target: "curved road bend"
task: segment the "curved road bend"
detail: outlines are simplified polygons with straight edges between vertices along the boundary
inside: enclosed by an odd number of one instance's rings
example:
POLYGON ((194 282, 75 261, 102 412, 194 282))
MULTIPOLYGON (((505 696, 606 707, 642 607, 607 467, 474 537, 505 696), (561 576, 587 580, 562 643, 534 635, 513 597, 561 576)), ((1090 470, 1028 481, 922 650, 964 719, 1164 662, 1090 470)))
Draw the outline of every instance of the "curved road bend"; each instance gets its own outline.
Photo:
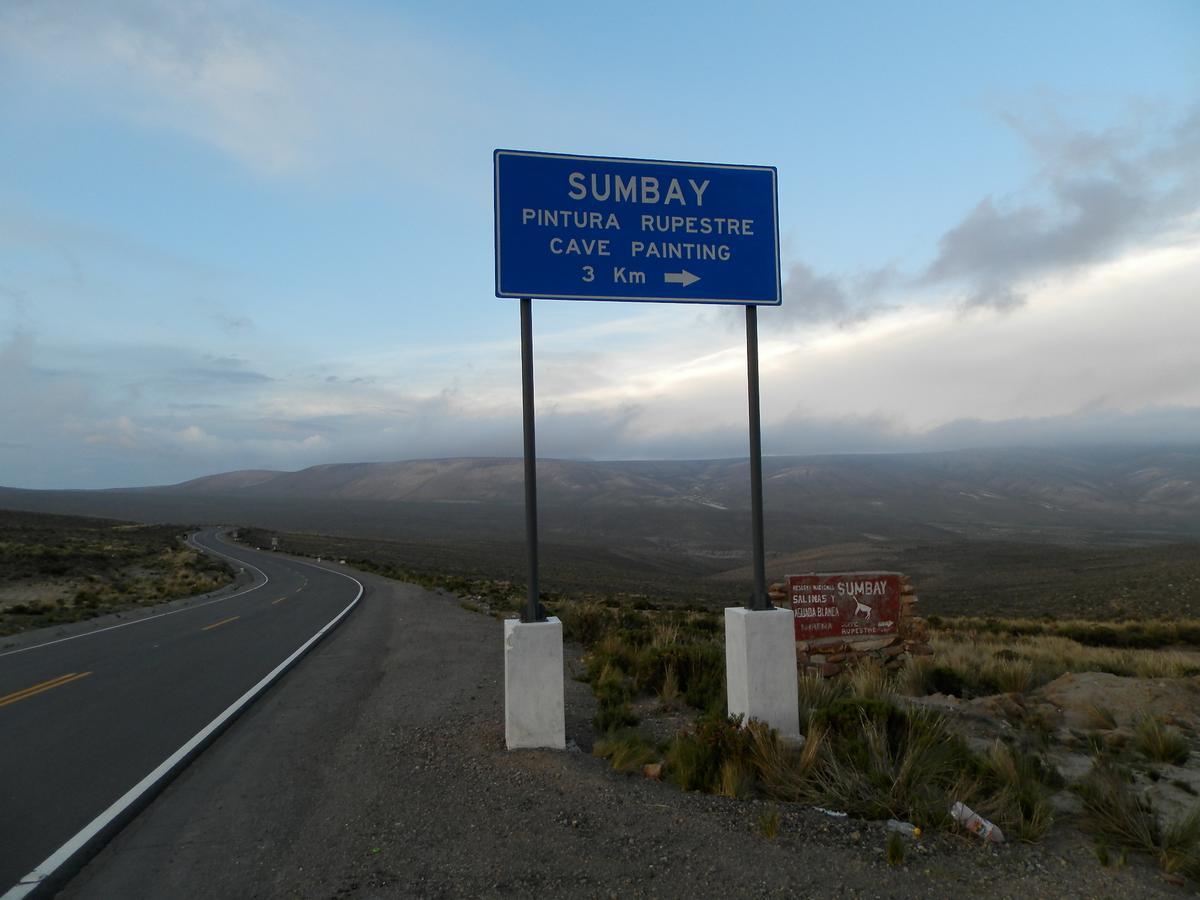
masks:
MULTIPOLYGON (((246 567, 256 578, 251 586, 221 600, 0 654, 0 898, 25 896, 32 873, 54 867, 112 812, 112 807, 233 706, 342 613, 348 611, 362 595, 362 584, 349 576, 311 564, 229 545, 212 529, 193 537, 193 543, 246 567)), ((77 868, 84 854, 78 854, 54 873, 53 882, 77 868)))

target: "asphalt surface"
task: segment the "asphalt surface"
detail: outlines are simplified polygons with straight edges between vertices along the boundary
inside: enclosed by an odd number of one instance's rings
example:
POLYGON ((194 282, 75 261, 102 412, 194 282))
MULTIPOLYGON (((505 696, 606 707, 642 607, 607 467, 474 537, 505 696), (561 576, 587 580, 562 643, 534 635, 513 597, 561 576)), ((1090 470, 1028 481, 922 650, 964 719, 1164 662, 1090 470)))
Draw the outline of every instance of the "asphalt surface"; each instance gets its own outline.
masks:
MULTIPOLYGON (((565 760, 567 755, 550 751, 509 752, 504 749, 502 624, 461 608, 456 597, 354 571, 366 590, 355 612, 176 779, 64 888, 65 900, 139 896, 205 898, 474 895, 478 884, 456 872, 464 864, 492 871, 540 866, 540 853, 513 859, 522 844, 496 849, 517 821, 533 843, 547 826, 543 809, 528 806, 528 775, 494 771, 496 762, 521 769, 530 760, 565 760), (473 846, 484 833, 490 837, 486 852, 478 855, 473 846), (431 879, 446 879, 444 887, 433 887, 431 879)), ((569 733, 576 737, 592 714, 588 685, 568 679, 569 733)))
POLYGON ((60 637, 47 633, 45 641, 0 651, 0 863, 0 893, 10 889, 77 835, 261 681, 359 596, 362 587, 353 578, 304 562, 230 546, 209 530, 194 540, 244 566, 251 579, 239 590, 211 600, 60 637))

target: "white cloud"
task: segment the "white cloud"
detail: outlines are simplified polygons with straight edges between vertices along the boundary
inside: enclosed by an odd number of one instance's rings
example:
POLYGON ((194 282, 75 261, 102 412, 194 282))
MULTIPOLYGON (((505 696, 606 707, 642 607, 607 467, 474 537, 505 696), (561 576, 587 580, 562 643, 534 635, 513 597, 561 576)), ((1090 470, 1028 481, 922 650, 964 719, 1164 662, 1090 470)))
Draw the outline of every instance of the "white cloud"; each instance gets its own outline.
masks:
MULTIPOLYGON (((1200 116, 1192 116, 1165 138, 1162 126, 1090 132, 1013 120, 1034 152, 1037 176, 1017 191, 983 200, 948 230, 930 266, 910 260, 860 275, 818 272, 795 260, 789 267, 785 308, 760 311, 764 423, 768 453, 902 448, 1030 435, 1132 436, 1142 421, 1175 435, 1195 434, 1191 411, 1199 410, 1200 250, 1195 149, 1200 143, 1200 116)), ((465 345, 448 318, 445 344, 377 349, 368 336, 345 358, 262 338, 274 325, 235 277, 102 232, 11 209, 0 211, 0 249, 15 248, 24 280, 0 292, 16 311, 16 330, 0 347, 0 484, 99 486, 180 479, 205 471, 366 459, 520 452, 519 347, 514 332, 465 345), (160 326, 150 314, 163 296, 183 297, 160 326), (118 317, 103 300, 126 294, 118 317)), ((7 70, 24 69, 112 118, 185 136, 263 174, 291 177, 368 158, 418 173, 422 182, 487 180, 478 155, 487 134, 570 134, 580 141, 612 124, 602 107, 565 121, 567 103, 545 103, 483 52, 362 13, 323 21, 312 7, 226 2, 12 0, 0 6, 0 49, 7 70), (520 110, 494 101, 501 96, 520 98, 520 110)), ((536 331, 540 450, 547 455, 617 456, 738 454, 745 451, 745 355, 740 310, 611 307, 607 315, 576 307, 536 331)))
POLYGON ((424 184, 449 178, 447 160, 479 152, 463 135, 494 133, 506 118, 532 117, 538 88, 512 79, 483 48, 418 29, 400 16, 357 8, 352 16, 277 2, 252 3, 235 0, 122 0, 97 4, 82 0, 15 0, 0 6, 0 53, 113 118, 182 135, 206 145, 266 176, 302 176, 319 169, 340 168, 353 172, 364 160, 382 164, 393 173, 409 170, 424 184), (500 110, 494 97, 523 98, 519 109, 500 110))
MULTIPOLYGON (((760 347, 764 424, 774 430, 775 452, 803 452, 808 445, 803 422, 884 421, 897 437, 915 436, 966 419, 989 422, 1060 417, 1101 410, 1128 413, 1154 406, 1200 406, 1200 318, 1195 309, 1196 286, 1200 284, 1200 239, 1189 242, 1145 250, 1044 281, 1029 293, 1025 307, 1006 315, 982 309, 965 317, 954 309, 911 306, 895 309, 853 326, 820 325, 763 339, 760 347)), ((590 364, 608 373, 606 381, 582 387, 544 376, 539 382, 539 399, 547 408, 576 414, 634 406, 639 410, 626 425, 622 439, 635 448, 642 439, 661 441, 672 435, 682 451, 690 432, 745 428, 745 351, 741 338, 716 324, 687 326, 687 314, 677 309, 681 326, 662 339, 652 357, 639 350, 612 349, 590 364)), ((759 312, 766 324, 773 310, 759 312)))
MULTIPOLYGON (((760 310, 764 445, 768 454, 937 448, 1020 440, 1200 440, 1200 320, 1194 305, 1200 278, 1200 240, 1192 238, 1134 252, 1040 283, 1020 309, 1005 313, 981 308, 966 316, 951 308, 900 306, 853 325, 825 324, 775 334, 765 327, 774 310, 760 310)), ((422 360, 420 380, 397 347, 390 369, 364 361, 314 358, 282 365, 245 354, 219 356, 182 348, 62 348, 39 345, 27 331, 0 347, 0 410, 17 442, 0 446, 0 484, 102 486, 179 480, 201 472, 260 467, 293 468, 324 462, 440 456, 520 454, 519 348, 514 340, 453 347, 422 360)), ((616 315, 611 324, 622 340, 597 339, 609 326, 549 329, 536 337, 539 450, 545 456, 627 457, 740 455, 747 447, 744 337, 719 317, 687 307, 653 307, 616 315)))
POLYGON ((1033 184, 1007 198, 984 197, 961 221, 942 236, 937 255, 919 283, 966 286, 965 308, 986 307, 1007 310, 1020 306, 1031 281, 1108 259, 1171 233, 1194 214, 1200 201, 1200 179, 1195 161, 1200 153, 1200 106, 1176 121, 1142 115, 1139 120, 1100 130, 1081 129, 1065 122, 1055 109, 1034 118, 1006 114, 1004 118, 1032 149, 1038 168, 1033 184))
POLYGON ((278 17, 268 26, 249 6, 231 3, 177 2, 131 2, 104 4, 51 0, 8 4, 0 17, 0 44, 14 60, 23 60, 53 82, 84 92, 112 112, 147 125, 162 125, 201 140, 267 171, 289 171, 303 165, 316 130, 303 93, 305 59, 284 40, 278 17))

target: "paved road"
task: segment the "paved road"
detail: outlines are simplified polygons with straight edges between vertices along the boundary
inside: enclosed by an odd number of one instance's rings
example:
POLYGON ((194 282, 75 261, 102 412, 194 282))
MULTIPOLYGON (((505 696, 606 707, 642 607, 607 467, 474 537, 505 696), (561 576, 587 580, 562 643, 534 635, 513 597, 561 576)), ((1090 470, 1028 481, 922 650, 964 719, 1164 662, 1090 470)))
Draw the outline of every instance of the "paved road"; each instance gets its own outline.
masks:
MULTIPOLYGON (((189 742, 202 747, 206 730, 236 707, 322 629, 359 600, 363 586, 352 577, 307 563, 227 545, 213 530, 192 539, 252 573, 252 585, 218 600, 0 653, 0 892, 13 888, 15 897, 25 892, 16 886, 52 858, 109 837, 113 828, 141 805, 130 794, 173 767, 172 756, 186 757, 189 742), (92 838, 90 832, 111 815, 113 822, 92 838), (112 807, 128 801, 125 813, 112 807)), ((91 845, 64 866, 59 874, 71 871, 91 845)))

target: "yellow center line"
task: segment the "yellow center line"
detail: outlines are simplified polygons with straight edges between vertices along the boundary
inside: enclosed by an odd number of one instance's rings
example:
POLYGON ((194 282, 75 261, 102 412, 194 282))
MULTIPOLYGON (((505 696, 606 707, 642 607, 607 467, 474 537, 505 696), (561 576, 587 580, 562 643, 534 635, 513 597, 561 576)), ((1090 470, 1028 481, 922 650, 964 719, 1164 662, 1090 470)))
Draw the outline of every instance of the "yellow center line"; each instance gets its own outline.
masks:
POLYGON ((93 673, 89 672, 80 673, 70 673, 9 694, 0 698, 0 707, 8 705, 88 676, 93 673))
POLYGON ((215 622, 201 628, 201 630, 209 630, 220 626, 236 620, 241 616, 233 616, 228 618, 215 622))

